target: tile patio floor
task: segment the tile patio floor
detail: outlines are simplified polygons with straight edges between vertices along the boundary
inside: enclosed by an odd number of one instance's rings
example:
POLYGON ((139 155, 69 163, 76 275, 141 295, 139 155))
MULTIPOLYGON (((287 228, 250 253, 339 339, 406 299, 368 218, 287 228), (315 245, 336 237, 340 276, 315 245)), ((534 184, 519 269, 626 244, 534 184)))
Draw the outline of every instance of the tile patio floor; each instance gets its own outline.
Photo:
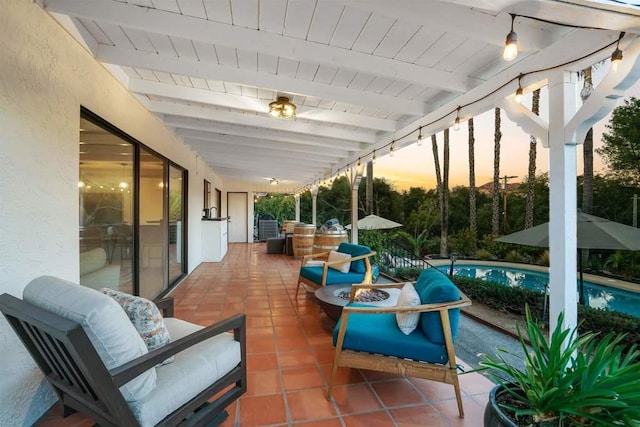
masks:
MULTIPOLYGON (((481 426, 483 411, 493 384, 480 374, 467 374, 460 377, 464 401, 465 419, 458 418, 453 387, 415 378, 406 378, 368 371, 343 368, 339 371, 334 401, 328 402, 325 397, 333 355, 331 332, 333 324, 320 310, 311 294, 294 297, 300 261, 284 255, 266 254, 265 243, 229 245, 229 251, 222 263, 202 263, 173 293, 175 300, 175 316, 202 325, 206 325, 242 311, 247 314, 248 392, 228 409, 229 417, 222 426, 364 426, 368 427, 387 426, 481 426)), ((77 415, 62 420, 56 406, 37 426, 91 426, 92 422, 77 415)))

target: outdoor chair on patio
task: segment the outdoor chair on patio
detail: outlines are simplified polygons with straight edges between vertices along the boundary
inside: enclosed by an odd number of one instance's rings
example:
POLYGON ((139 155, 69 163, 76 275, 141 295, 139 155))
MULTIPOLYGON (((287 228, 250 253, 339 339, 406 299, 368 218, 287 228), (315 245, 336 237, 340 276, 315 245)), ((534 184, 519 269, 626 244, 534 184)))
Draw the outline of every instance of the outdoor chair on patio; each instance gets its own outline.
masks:
POLYGON ((297 296, 301 283, 312 289, 318 289, 324 286, 343 284, 372 283, 372 268, 369 258, 377 254, 368 247, 346 242, 341 242, 336 251, 323 252, 303 256, 296 291, 297 296))
POLYGON ((222 421, 226 416, 225 408, 246 391, 245 315, 239 314, 207 327, 173 318, 173 299, 164 299, 155 304, 140 298, 105 290, 110 295, 53 277, 44 276, 31 281, 25 288, 22 300, 8 294, 0 295, 0 309, 37 364, 59 396, 65 417, 77 411, 93 419, 101 426, 173 426, 177 425, 202 426, 222 421), (168 330, 171 342, 165 344, 155 341, 168 330), (157 309, 164 310, 164 318, 157 309), (141 315, 135 321, 132 315, 141 315))
POLYGON ((331 397, 338 367, 358 368, 422 378, 453 385, 460 417, 464 416, 454 348, 454 343, 457 333, 461 307, 471 305, 471 301, 442 273, 432 268, 423 271, 415 284, 410 283, 404 284, 354 285, 351 290, 350 299, 333 331, 333 340, 336 350, 328 390, 328 400, 331 397), (372 288, 381 289, 400 286, 402 290, 396 307, 375 307, 353 302, 358 290, 372 288))

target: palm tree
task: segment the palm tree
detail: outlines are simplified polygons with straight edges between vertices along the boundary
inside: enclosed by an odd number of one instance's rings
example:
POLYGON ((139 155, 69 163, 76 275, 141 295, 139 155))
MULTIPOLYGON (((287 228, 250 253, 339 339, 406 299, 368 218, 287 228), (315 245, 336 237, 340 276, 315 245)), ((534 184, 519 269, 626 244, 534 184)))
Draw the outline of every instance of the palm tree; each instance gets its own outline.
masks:
MULTIPOLYGON (((585 137, 583 148, 583 189, 582 210, 584 213, 591 214, 593 209, 593 128, 590 128, 585 137)), ((584 83, 580 95, 583 102, 587 100, 593 91, 592 72, 592 68, 591 66, 584 69, 582 73, 584 77, 584 83)))
MULTIPOLYGON (((438 151, 437 142, 437 138, 435 134, 431 135, 432 145, 432 149, 433 153, 435 170, 440 213, 440 218, 441 230, 444 220, 444 194, 442 178, 440 168, 439 158, 438 151)), ((442 254, 442 242, 441 244, 441 256, 442 254)), ((446 257, 446 250, 444 255, 446 257)))
MULTIPOLYGON (((537 142, 535 136, 530 135, 529 157, 527 187, 525 214, 525 229, 533 227, 534 194, 536 167, 536 154, 537 142)), ((536 89, 533 93, 532 106, 532 112, 537 115, 539 115, 539 111, 540 89, 536 89)))
POLYGON ((501 130, 501 125, 500 108, 495 108, 495 122, 494 145, 494 169, 492 193, 492 234, 497 235, 499 234, 499 187, 500 165, 500 143, 502 135, 501 130))
POLYGON ((443 216, 441 226, 441 234, 440 255, 444 257, 447 256, 448 238, 449 208, 449 190, 448 186, 449 174, 449 129, 444 129, 443 168, 443 175, 442 179, 443 183, 443 216))
POLYGON ((475 251, 476 247, 477 231, 476 188, 475 185, 475 159, 474 146, 475 142, 474 129, 474 122, 472 117, 468 121, 468 139, 469 161, 469 206, 470 230, 472 242, 472 246, 475 251))

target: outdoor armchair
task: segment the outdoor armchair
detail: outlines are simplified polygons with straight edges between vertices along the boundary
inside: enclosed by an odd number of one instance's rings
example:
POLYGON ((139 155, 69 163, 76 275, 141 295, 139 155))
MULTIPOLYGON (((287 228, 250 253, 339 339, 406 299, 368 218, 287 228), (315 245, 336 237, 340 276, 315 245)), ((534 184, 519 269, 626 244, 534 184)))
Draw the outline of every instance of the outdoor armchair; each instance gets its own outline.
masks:
POLYGON ((338 247, 336 252, 350 255, 349 260, 327 261, 331 252, 324 252, 304 256, 302 260, 296 291, 297 296, 301 283, 313 289, 318 289, 324 286, 343 284, 372 283, 372 270, 370 258, 377 253, 366 246, 354 244, 346 242, 342 242, 338 247), (330 267, 338 267, 346 262, 351 262, 346 273, 330 267))
POLYGON ((172 341, 151 351, 123 308, 115 299, 100 292, 53 277, 44 276, 33 280, 25 288, 22 300, 8 294, 0 295, 0 309, 58 395, 65 417, 77 411, 93 419, 99 426, 166 426, 185 425, 202 426, 226 418, 225 408, 246 391, 245 315, 239 314, 205 328, 173 317, 173 300, 169 299, 159 301, 156 307, 164 311, 164 320, 172 341))
POLYGON ((461 394, 458 378, 454 344, 457 333, 461 307, 471 305, 471 301, 443 274, 432 268, 423 271, 415 285, 407 284, 417 292, 415 305, 388 307, 377 307, 354 303, 355 294, 360 290, 373 288, 380 289, 396 287, 403 288, 399 300, 403 299, 405 283, 375 285, 367 284, 352 286, 350 301, 344 308, 340 319, 334 328, 333 341, 336 349, 328 389, 328 399, 331 399, 338 367, 347 367, 372 370, 427 379, 453 385, 460 417, 464 416, 461 394), (414 314, 414 331, 401 331, 401 320, 397 318, 398 313, 406 315, 414 314))

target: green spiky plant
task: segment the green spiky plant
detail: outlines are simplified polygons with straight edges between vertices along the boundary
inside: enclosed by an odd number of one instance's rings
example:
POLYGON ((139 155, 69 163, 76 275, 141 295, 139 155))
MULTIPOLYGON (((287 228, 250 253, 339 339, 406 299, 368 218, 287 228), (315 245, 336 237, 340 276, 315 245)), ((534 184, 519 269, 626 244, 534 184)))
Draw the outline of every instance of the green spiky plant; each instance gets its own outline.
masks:
POLYGON ((500 348, 496 357, 485 355, 485 360, 479 363, 484 369, 488 369, 491 377, 503 387, 506 401, 499 405, 507 415, 512 413, 519 425, 545 426, 640 426, 640 352, 635 344, 628 349, 620 343, 624 335, 610 333, 600 338, 596 333, 588 333, 578 336, 576 330, 562 329, 564 313, 559 314, 557 325, 548 341, 538 323, 532 319, 531 313, 527 305, 525 325, 527 336, 531 344, 527 346, 522 331, 518 328, 519 340, 525 356, 523 370, 509 364, 503 356, 511 353, 500 348))

